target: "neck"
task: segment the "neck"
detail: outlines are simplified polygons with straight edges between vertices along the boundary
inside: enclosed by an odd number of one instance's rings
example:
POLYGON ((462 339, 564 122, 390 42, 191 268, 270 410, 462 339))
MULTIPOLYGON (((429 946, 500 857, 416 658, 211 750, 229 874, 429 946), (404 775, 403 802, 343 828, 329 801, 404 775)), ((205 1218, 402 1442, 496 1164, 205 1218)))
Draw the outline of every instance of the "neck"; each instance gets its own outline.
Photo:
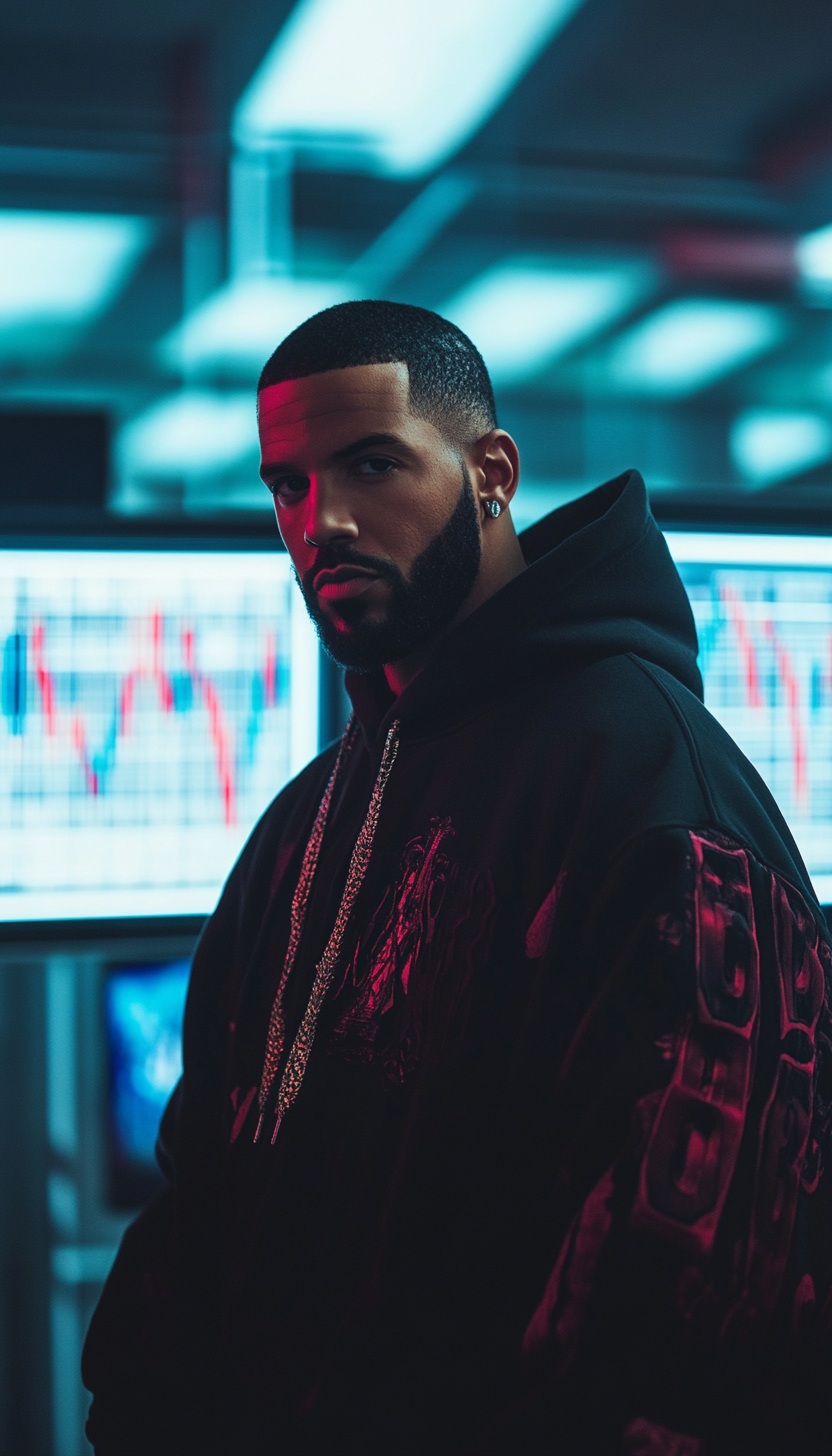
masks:
POLYGON ((498 524, 503 527, 499 542, 493 541, 486 560, 485 551, 474 587, 458 613, 438 634, 406 657, 384 666, 385 677, 392 692, 398 696, 429 663, 438 644, 456 626, 526 568, 519 541, 508 514, 498 524))

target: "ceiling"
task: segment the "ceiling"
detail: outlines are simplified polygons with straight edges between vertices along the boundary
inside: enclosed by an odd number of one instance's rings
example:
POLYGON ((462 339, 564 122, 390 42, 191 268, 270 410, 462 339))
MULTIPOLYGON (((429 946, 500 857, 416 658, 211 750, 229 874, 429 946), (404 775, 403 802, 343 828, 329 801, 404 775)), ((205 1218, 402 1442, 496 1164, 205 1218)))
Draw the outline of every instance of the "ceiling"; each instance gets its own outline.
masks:
MULTIPOLYGON (((741 479, 731 455, 732 428, 742 411, 770 409, 826 415, 832 404, 832 310, 797 286, 793 263, 793 240, 832 221, 832 6, 818 0, 586 0, 496 111, 441 174, 465 181, 456 203, 440 206, 432 223, 419 199, 433 178, 410 181, 332 170, 301 157, 290 180, 294 267, 299 277, 336 278, 353 268, 410 204, 423 207, 373 255, 377 290, 396 298, 438 308, 484 270, 521 255, 639 260, 654 271, 650 297, 621 320, 532 375, 497 390, 502 420, 517 433, 531 485, 570 492, 632 464, 642 467, 658 506, 669 516, 699 512, 832 518, 832 465, 826 460, 763 486, 741 479), (765 305, 783 321, 781 344, 683 399, 637 397, 615 390, 608 364, 616 333, 669 301, 699 296, 765 305)), ((116 429, 181 385, 157 346, 192 304, 221 286, 228 269, 228 188, 231 111, 292 7, 255 0, 148 0, 134 8, 95 0, 8 0, 0 20, 0 201, 4 208, 137 214, 152 220, 155 240, 126 287, 69 352, 53 359, 0 361, 0 407, 73 406, 108 410, 116 429), (201 273, 182 276, 194 220, 204 222, 201 273)), ((201 492, 202 510, 239 506, 257 498, 251 459, 201 492)), ((189 492, 165 482, 142 509, 188 509, 189 492)), ((224 379, 219 373, 212 387, 250 387, 250 381, 224 379)))

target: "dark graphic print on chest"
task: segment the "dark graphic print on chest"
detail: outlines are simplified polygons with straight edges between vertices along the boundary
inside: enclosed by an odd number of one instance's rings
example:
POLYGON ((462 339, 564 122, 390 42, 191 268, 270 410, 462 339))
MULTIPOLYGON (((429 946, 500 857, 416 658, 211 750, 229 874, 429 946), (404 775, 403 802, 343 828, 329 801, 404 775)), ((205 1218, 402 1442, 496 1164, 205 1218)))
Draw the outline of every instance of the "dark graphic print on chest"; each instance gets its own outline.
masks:
POLYGON ((454 832, 449 818, 432 820, 426 833, 409 841, 390 884, 360 932, 358 941, 333 993, 338 1017, 330 1035, 328 1051, 345 1059, 378 1065, 387 1079, 400 1084, 417 1065, 424 1037, 430 1035, 446 1053, 464 1030, 466 1012, 475 975, 487 962, 493 934, 495 903, 491 874, 458 864, 447 853, 454 832))

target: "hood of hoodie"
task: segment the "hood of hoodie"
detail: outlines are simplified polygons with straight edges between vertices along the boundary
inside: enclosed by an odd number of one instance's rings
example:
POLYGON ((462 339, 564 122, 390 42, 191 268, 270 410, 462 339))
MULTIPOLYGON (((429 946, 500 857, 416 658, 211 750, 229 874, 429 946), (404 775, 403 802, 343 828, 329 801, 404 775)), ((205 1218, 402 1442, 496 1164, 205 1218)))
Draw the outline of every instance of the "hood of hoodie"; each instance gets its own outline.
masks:
POLYGON ((401 732, 411 738, 437 731, 527 679, 561 675, 618 654, 632 653, 667 671, 701 700, 703 694, 695 626, 687 594, 650 509, 643 478, 631 470, 548 515, 519 536, 527 568, 439 641, 427 666, 395 700, 381 671, 365 675, 347 672, 345 684, 368 737, 380 739, 393 716, 401 721, 401 732))

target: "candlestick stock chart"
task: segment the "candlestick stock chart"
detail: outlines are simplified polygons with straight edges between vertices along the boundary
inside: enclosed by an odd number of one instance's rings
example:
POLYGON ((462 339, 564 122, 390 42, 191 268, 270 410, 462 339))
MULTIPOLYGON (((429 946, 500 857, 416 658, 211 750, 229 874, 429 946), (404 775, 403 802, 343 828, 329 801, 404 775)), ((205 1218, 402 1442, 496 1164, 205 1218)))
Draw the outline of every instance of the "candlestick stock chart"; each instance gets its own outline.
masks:
MULTIPOLYGON (((317 644, 284 555, 264 552, 0 551, 0 920, 203 913, 209 910, 246 837, 271 798, 317 750, 317 644)), ((695 612, 706 704, 757 767, 788 820, 822 900, 832 900, 832 542, 822 539, 674 532, 667 538, 695 612)))
POLYGON ((774 795, 790 827, 822 901, 832 900, 832 540, 817 538, 671 533, 667 537, 692 605, 697 628, 706 704, 751 760, 774 795))
POLYGON ((0 553, 0 638, 2 650, 0 721, 0 919, 75 918, 138 914, 199 913, 209 910, 248 833, 273 796, 317 749, 317 644, 283 555, 259 553, 9 551, 0 553))

